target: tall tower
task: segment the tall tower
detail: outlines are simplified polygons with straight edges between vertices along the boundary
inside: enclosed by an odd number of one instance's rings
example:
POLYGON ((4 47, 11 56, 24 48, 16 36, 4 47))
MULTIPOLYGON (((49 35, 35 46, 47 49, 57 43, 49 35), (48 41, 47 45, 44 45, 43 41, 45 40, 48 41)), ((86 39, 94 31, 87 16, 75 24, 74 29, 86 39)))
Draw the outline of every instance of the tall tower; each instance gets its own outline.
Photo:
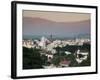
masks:
POLYGON ((52 34, 50 36, 50 41, 52 42, 53 41, 52 34))

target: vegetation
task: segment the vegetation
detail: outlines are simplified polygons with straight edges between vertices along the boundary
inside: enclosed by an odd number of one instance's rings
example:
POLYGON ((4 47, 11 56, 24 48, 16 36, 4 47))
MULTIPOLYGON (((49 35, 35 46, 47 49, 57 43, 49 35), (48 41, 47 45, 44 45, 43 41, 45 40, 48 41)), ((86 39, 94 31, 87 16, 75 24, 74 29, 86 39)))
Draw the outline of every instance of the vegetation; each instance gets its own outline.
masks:
MULTIPOLYGON (((69 66, 71 67, 75 67, 79 66, 77 67, 82 66, 90 66, 91 64, 90 46, 89 44, 84 44, 83 46, 73 45, 72 46, 70 45, 71 46, 68 45, 64 47, 60 48, 62 47, 57 47, 55 48, 57 52, 58 53, 54 54, 53 59, 51 59, 51 62, 48 62, 47 57, 48 56, 42 55, 39 53, 43 50, 30 48, 23 47, 23 69, 37 69, 44 68, 41 66, 46 65, 50 65, 51 63, 55 65, 56 67, 60 65, 59 64, 62 59, 66 59, 70 61, 71 62, 69 66), (76 55, 75 54, 77 50, 78 49, 79 49, 83 51, 89 52, 89 54, 86 61, 85 59, 82 63, 78 64, 76 60, 76 55), (65 55, 65 51, 68 51, 72 53, 72 54, 67 55, 66 53, 65 55)), ((83 57, 83 55, 79 55, 79 57, 83 57)))
MULTIPOLYGON (((83 44, 83 46, 73 45, 68 45, 64 47, 60 48, 62 47, 57 47, 55 48, 57 52, 54 56, 53 60, 52 61, 53 64, 57 66, 58 66, 61 59, 65 58, 70 61, 71 61, 71 62, 69 66, 71 67, 75 67, 79 66, 77 67, 82 66, 90 66, 91 64, 91 59, 90 55, 91 57, 90 52, 90 44, 85 44, 87 43, 83 44), (82 63, 78 64, 76 60, 76 55, 75 54, 78 49, 81 49, 79 50, 86 52, 84 51, 89 52, 89 54, 86 61, 85 59, 82 63), (67 55, 63 52, 68 51, 72 53, 72 54, 67 55)), ((84 57, 84 56, 80 54, 79 56, 80 58, 83 57, 84 57)))
POLYGON ((42 64, 44 63, 44 57, 41 57, 39 51, 41 50, 36 49, 32 49, 31 47, 31 49, 23 47, 23 69, 29 69, 42 68, 42 64))

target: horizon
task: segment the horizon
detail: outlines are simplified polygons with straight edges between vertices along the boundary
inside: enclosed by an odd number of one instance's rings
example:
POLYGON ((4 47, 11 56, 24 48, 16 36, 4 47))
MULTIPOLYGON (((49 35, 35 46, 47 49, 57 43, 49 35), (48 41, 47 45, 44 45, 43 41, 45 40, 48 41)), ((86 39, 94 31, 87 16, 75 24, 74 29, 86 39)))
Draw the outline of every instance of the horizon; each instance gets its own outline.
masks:
POLYGON ((81 34, 73 37, 67 36, 62 36, 54 35, 50 34, 50 35, 23 35, 23 39, 41 39, 41 37, 46 37, 44 38, 50 39, 51 36, 52 35, 52 39, 60 39, 58 40, 63 39, 74 39, 79 38, 90 39, 90 34, 81 34))

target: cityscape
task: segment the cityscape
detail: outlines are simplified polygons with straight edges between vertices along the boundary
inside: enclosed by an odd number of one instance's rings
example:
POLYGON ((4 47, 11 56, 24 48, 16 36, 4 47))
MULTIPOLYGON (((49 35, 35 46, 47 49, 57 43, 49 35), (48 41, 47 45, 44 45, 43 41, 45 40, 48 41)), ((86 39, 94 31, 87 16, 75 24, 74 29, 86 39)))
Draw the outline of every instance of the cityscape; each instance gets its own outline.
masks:
MULTIPOLYGON (((23 40, 23 46, 24 50, 27 49, 25 50, 29 49, 30 51, 33 50, 33 52, 36 52, 36 53, 34 53, 34 55, 37 53, 38 55, 37 60, 39 56, 40 59, 39 60, 41 61, 37 62, 33 61, 34 65, 38 66, 35 68, 42 68, 46 69, 51 68, 58 68, 67 67, 86 66, 90 66, 90 39, 88 38, 78 38, 74 39, 60 40, 56 40, 58 39, 54 40, 53 41, 52 36, 51 34, 49 39, 47 39, 47 38, 43 36, 40 40, 23 40), (41 62, 41 67, 40 65, 41 62)), ((29 54, 33 54, 33 53, 27 53, 29 54)))
POLYGON ((23 69, 46 69, 59 68, 76 67, 80 67, 91 66, 91 33, 91 24, 90 26, 91 21, 90 18, 91 18, 89 13, 80 13, 68 12, 64 12, 42 11, 33 11, 23 10, 23 32, 22 46, 23 56, 23 69))

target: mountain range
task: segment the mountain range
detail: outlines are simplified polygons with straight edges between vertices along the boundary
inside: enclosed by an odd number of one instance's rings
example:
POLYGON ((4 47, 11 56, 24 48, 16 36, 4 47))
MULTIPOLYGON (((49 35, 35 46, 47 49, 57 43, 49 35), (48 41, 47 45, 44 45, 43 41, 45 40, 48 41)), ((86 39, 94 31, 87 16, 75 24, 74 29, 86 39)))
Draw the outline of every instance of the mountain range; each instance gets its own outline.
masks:
POLYGON ((52 35, 50 34, 64 37, 73 37, 77 36, 81 34, 90 34, 90 29, 91 31, 90 25, 91 27, 90 22, 90 20, 87 20, 75 22, 58 22, 45 19, 34 17, 35 18, 27 17, 23 17, 23 35, 52 35))

